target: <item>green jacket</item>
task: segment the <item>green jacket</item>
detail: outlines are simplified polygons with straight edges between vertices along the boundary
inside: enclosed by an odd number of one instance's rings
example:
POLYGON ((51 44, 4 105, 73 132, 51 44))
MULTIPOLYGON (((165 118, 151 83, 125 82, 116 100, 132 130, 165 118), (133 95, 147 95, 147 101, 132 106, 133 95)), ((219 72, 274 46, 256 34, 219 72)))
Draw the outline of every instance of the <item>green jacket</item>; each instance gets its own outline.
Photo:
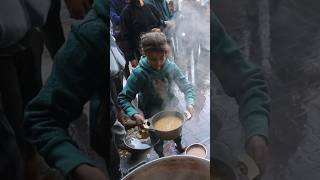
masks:
POLYGON ((134 107, 131 102, 136 96, 136 94, 140 93, 140 98, 142 105, 142 109, 146 117, 148 118, 158 112, 165 109, 169 103, 176 99, 172 89, 173 85, 172 86, 173 82, 177 83, 178 87, 185 95, 185 100, 187 104, 193 105, 194 101, 194 94, 193 89, 191 84, 186 77, 174 62, 169 59, 167 59, 159 71, 153 69, 149 64, 146 56, 142 56, 142 57, 137 68, 134 69, 132 73, 129 77, 125 86, 122 91, 118 96, 118 102, 122 109, 131 117, 135 114, 138 113, 134 107))
MULTIPOLYGON (((107 65, 108 55, 107 51, 109 38, 109 16, 108 1, 104 0, 95 0, 92 11, 91 9, 85 19, 72 26, 71 31, 66 42, 56 55, 52 71, 50 76, 38 95, 30 102, 25 111, 25 125, 29 138, 37 147, 40 153, 50 165, 55 167, 62 171, 65 175, 81 163, 91 163, 81 152, 75 143, 68 134, 68 129, 70 122, 76 119, 82 112, 85 103, 97 94, 104 93, 105 99, 108 98, 106 87, 108 83, 106 74, 108 70, 107 65)), ((96 106, 96 112, 90 112, 94 114, 97 112, 101 103, 97 101, 96 106)))
POLYGON ((234 97, 239 105, 239 118, 244 128, 246 137, 247 139, 255 135, 261 135, 268 138, 270 109, 270 98, 268 92, 268 88, 261 69, 258 68, 245 59, 239 48, 233 40, 226 33, 216 16, 212 12, 211 21, 213 27, 211 35, 213 35, 213 40, 211 37, 211 45, 213 50, 211 55, 212 59, 211 68, 217 76, 225 91, 229 96, 234 97))

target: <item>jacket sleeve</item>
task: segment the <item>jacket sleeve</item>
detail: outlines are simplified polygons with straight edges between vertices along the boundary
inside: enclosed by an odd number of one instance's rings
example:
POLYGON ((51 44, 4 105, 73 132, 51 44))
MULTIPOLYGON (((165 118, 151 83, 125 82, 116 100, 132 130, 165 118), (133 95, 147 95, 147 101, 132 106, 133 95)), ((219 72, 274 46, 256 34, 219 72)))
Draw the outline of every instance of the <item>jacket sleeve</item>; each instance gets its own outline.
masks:
POLYGON ((180 90, 184 93, 185 97, 185 101, 187 105, 194 105, 194 92, 192 84, 190 83, 184 74, 183 74, 181 69, 174 63, 173 64, 174 80, 175 82, 178 86, 180 90))
POLYGON ((118 103, 120 107, 124 110, 129 117, 132 117, 133 115, 139 113, 131 103, 132 100, 136 98, 137 93, 141 92, 143 85, 143 81, 141 77, 138 73, 138 69, 134 69, 136 70, 133 70, 129 77, 125 86, 118 96, 118 103))
MULTIPOLYGON (((82 154, 77 145, 72 139, 68 133, 68 129, 70 122, 76 119, 82 112, 83 106, 91 97, 93 93, 97 91, 97 87, 102 83, 103 77, 106 77, 106 69, 101 58, 106 57, 98 53, 99 51, 92 53, 95 48, 85 45, 92 44, 87 38, 82 38, 77 29, 72 28, 67 41, 56 55, 52 71, 47 81, 39 93, 27 106, 25 112, 25 125, 29 139, 37 148, 40 153, 46 160, 49 165, 61 170, 65 176, 73 169, 80 164, 85 163, 93 163, 82 154)), ((95 35, 91 32, 89 32, 89 35, 95 35)))
POLYGON ((232 39, 228 36, 215 15, 211 18, 213 25, 213 57, 211 67, 221 83, 226 93, 230 96, 235 98, 239 106, 239 118, 244 128, 246 137, 247 139, 255 135, 260 135, 268 138, 269 119, 270 109, 270 98, 268 92, 268 88, 261 69, 258 68, 245 59, 239 48, 232 39))

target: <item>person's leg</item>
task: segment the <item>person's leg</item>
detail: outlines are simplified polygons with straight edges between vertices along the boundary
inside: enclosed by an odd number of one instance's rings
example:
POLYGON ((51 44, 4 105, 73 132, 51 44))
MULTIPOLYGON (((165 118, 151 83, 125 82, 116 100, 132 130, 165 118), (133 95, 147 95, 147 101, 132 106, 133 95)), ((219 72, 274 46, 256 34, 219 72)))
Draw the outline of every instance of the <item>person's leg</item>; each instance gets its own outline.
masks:
POLYGON ((19 71, 19 79, 21 87, 21 91, 23 100, 23 107, 25 107, 29 101, 33 99, 37 95, 40 90, 42 86, 41 67, 41 63, 43 50, 44 46, 44 42, 40 32, 35 29, 28 33, 25 41, 27 49, 23 52, 17 54, 15 58, 15 64, 19 71))
MULTIPOLYGON (((20 73, 14 62, 14 58, 10 59, 4 60, 0 58, 0 89, 2 96, 2 103, 5 114, 7 118, 15 133, 19 150, 21 153, 25 164, 23 165, 24 169, 24 176, 26 180, 40 180, 40 174, 39 159, 36 155, 35 150, 26 140, 24 135, 23 126, 23 111, 24 107, 22 91, 21 84, 19 78, 20 73)), ((20 59, 22 63, 24 59, 20 59)))
POLYGON ((0 161, 0 175, 1 179, 20 180, 24 179, 23 172, 23 160, 20 149, 18 145, 14 131, 7 119, 3 111, 2 110, 1 103, 2 101, 0 96, 0 161))
POLYGON ((176 149, 181 153, 183 153, 184 152, 186 147, 182 144, 182 136, 177 137, 176 139, 174 139, 175 144, 176 142, 176 149))
MULTIPOLYGON (((154 147, 155 152, 158 154, 159 158, 164 157, 163 149, 164 141, 160 139, 159 141, 154 147)), ((150 131, 150 135, 151 143, 154 144, 159 140, 157 139, 159 139, 155 133, 151 132, 150 131)))
POLYGON ((54 58, 55 55, 65 41, 61 20, 60 18, 61 0, 51 0, 51 6, 48 13, 48 17, 46 23, 41 29, 45 40, 45 44, 49 52, 51 57, 54 58))
POLYGON ((21 143, 23 135, 23 128, 22 124, 23 120, 23 105, 22 98, 17 70, 13 62, 14 62, 12 57, 1 58, 0 56, 0 91, 2 99, 2 105, 4 113, 8 120, 11 126, 15 132, 18 142, 21 146, 21 143))

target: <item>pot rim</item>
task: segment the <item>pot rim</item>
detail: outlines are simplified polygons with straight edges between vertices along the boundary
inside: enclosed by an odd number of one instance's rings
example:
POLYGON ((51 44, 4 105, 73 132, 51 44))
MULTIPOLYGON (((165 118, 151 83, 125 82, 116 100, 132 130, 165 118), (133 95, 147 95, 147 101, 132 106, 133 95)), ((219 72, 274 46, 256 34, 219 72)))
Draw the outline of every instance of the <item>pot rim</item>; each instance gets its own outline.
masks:
POLYGON ((194 156, 182 155, 170 155, 172 156, 167 156, 156 159, 146 163, 138 167, 132 171, 122 178, 122 180, 129 177, 130 176, 135 172, 138 171, 146 166, 151 165, 160 161, 167 160, 175 159, 180 158, 185 158, 199 160, 202 162, 207 163, 209 163, 209 171, 210 169, 210 160, 208 159, 206 159, 194 156))

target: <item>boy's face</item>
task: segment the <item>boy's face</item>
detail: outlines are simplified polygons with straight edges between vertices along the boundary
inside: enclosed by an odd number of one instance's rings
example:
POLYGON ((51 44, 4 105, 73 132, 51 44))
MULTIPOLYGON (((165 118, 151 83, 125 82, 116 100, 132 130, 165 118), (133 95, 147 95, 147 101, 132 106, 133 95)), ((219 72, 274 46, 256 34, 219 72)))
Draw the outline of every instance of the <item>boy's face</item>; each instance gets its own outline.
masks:
POLYGON ((148 62, 154 69, 159 70, 160 70, 165 61, 166 57, 166 50, 149 50, 145 52, 146 55, 148 59, 148 62))

